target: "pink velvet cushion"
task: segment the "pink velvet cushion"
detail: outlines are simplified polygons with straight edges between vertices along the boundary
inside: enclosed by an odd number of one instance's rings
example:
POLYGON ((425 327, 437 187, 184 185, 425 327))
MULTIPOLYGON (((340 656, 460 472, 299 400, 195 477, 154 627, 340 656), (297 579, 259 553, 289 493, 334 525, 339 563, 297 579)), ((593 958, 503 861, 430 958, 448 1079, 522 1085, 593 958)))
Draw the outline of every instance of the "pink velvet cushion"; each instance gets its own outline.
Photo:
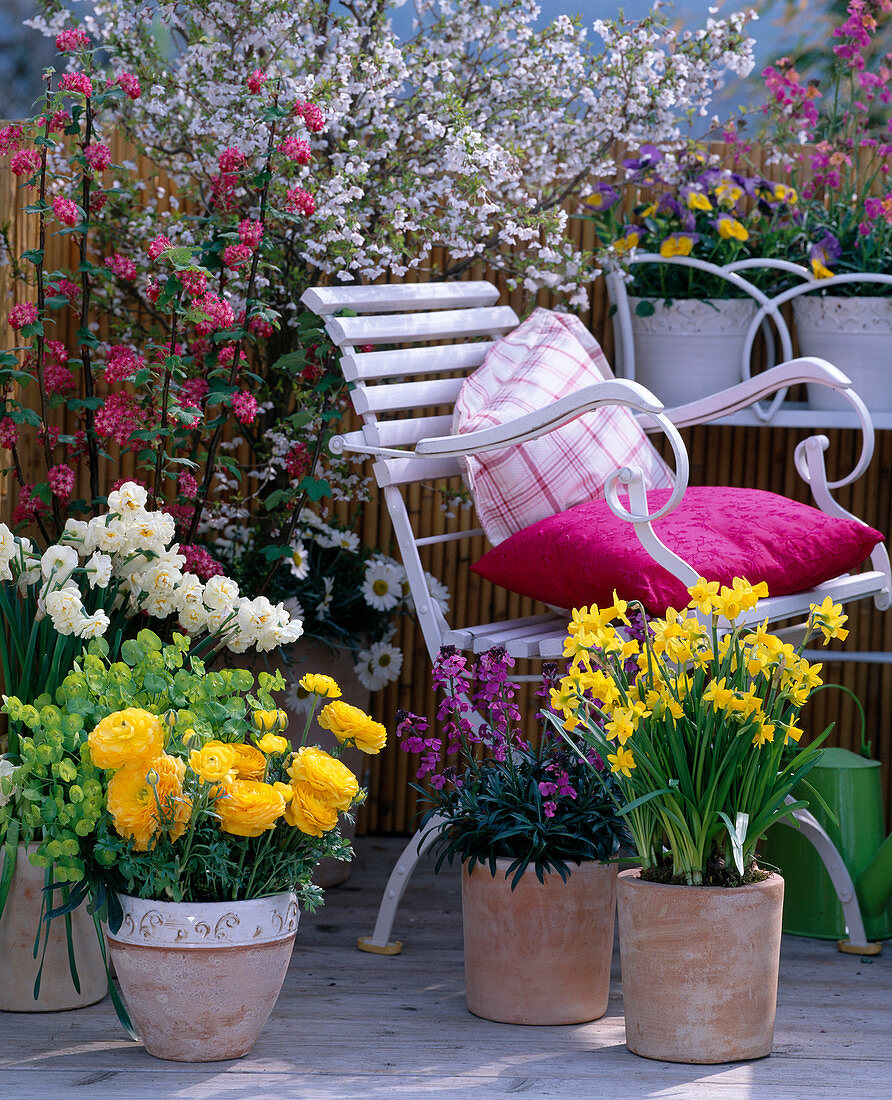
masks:
MULTIPOLYGON (((767 584, 769 595, 776 596, 798 592, 857 568, 883 538, 881 533, 856 521, 831 517, 812 507, 764 491, 723 487, 689 487, 677 509, 652 525, 660 540, 706 578, 730 585, 735 576, 767 584)), ((651 559, 638 540, 631 524, 617 518, 603 499, 580 504, 525 528, 493 548, 472 567, 475 572, 507 589, 565 608, 612 603, 614 588, 623 600, 639 599, 651 614, 663 614, 668 607, 683 608, 689 599, 684 585, 651 559)), ((648 493, 649 508, 654 511, 669 497, 668 489, 648 493)))

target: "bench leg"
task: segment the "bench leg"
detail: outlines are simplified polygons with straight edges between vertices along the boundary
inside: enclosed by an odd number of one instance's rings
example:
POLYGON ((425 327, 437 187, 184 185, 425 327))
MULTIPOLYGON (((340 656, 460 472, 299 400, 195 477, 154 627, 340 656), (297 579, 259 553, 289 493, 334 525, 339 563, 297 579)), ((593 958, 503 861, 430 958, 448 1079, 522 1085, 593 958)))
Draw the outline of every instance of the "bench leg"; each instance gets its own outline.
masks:
MULTIPOLYGON (((792 817, 801 829, 802 835, 814 845, 829 875, 842 907, 849 939, 838 941, 838 947, 842 952, 864 955, 873 955, 881 953, 882 947, 880 943, 868 943, 855 887, 849 871, 838 850, 825 830, 812 813, 805 809, 794 810, 792 817)), ((788 818, 783 823, 793 826, 793 822, 788 818)))
POLYGON ((393 955, 402 952, 402 942, 389 939, 397 909, 411 875, 421 856, 430 849, 445 819, 435 815, 426 825, 424 832, 417 832, 405 847, 391 873, 381 901, 373 934, 369 937, 359 937, 357 946, 360 950, 380 954, 393 955))

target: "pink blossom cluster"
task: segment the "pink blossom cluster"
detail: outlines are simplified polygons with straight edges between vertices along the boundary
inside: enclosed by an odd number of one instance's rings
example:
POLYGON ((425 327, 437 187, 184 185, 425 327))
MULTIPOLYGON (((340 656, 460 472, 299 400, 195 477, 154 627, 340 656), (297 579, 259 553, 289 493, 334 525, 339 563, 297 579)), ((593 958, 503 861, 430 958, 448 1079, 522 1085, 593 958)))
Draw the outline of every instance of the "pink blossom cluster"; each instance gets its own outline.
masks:
POLYGON ((881 217, 885 220, 887 224, 892 225, 892 190, 884 198, 875 198, 871 197, 865 200, 865 212, 867 217, 873 221, 881 217))
POLYGON ((195 308, 207 314, 208 320, 196 322, 195 331, 200 335, 207 334, 215 330, 222 330, 230 328, 235 323, 235 315, 227 302, 215 293, 209 291, 193 302, 195 308))
MULTIPOLYGON (((97 433, 103 436, 110 436, 122 447, 130 442, 131 433, 142 425, 142 419, 135 397, 124 391, 118 391, 107 396, 103 405, 96 413, 94 422, 97 433)), ((133 444, 134 449, 139 444, 133 444)))
POLYGON ((314 196, 301 187, 289 188, 286 195, 286 209, 292 212, 297 212, 309 218, 315 211, 316 206, 314 196))
POLYGON ((46 447, 50 452, 54 451, 58 443, 61 432, 60 427, 53 425, 47 425, 45 429, 42 425, 37 431, 37 440, 38 444, 41 448, 46 447))
POLYGON ((193 299, 201 297, 205 292, 207 288, 207 277, 202 271, 197 271, 188 270, 178 272, 178 277, 186 294, 193 299))
POLYGON ((315 133, 321 132, 324 126, 324 117, 320 108, 316 105, 309 102, 297 101, 292 108, 292 114, 296 117, 302 117, 309 131, 315 133))
POLYGON ((126 345, 112 345, 109 350, 105 369, 103 377, 107 383, 114 383, 128 381, 141 369, 145 367, 145 358, 126 345))
POLYGON ((305 165, 309 163, 311 159, 311 149, 309 144, 306 140, 300 139, 294 136, 289 136, 277 146, 278 150, 288 159, 299 164, 305 165))
POLYGON ((80 296, 81 292, 80 288, 72 281, 64 277, 60 277, 57 281, 48 284, 46 289, 48 294, 54 297, 61 296, 65 297, 71 302, 76 302, 80 296))
POLYGON ((19 330, 25 326, 37 323, 39 316, 36 304, 26 302, 15 305, 10 308, 8 317, 9 325, 15 330, 19 330))
POLYGON ((256 417, 258 409, 258 404, 254 396, 249 391, 237 391, 230 399, 230 405, 236 420, 245 425, 253 423, 256 417))
MULTIPOLYGON (((222 366, 227 366, 231 368, 235 352, 235 345, 228 345, 218 350, 218 363, 222 366)), ((248 359, 242 351, 239 362, 238 369, 248 366, 248 359)))
POLYGON ((153 304, 156 304, 162 293, 162 287, 153 277, 146 286, 145 293, 147 300, 153 304))
POLYGON ((773 97, 776 107, 780 108, 783 115, 795 125, 801 126, 806 132, 810 132, 817 124, 819 115, 815 101, 821 94, 815 84, 802 85, 800 77, 789 58, 780 58, 776 66, 770 66, 761 71, 766 87, 773 97))
POLYGON ((180 387, 180 403, 185 407, 192 407, 200 410, 209 389, 209 385, 205 378, 196 377, 185 380, 180 387))
POLYGON ((67 53, 73 53, 91 48, 92 42, 87 34, 83 29, 76 27, 71 27, 61 32, 56 38, 55 43, 56 47, 60 52, 67 53))
POLYGON ((48 339, 45 343, 44 372, 44 380, 46 388, 49 393, 55 393, 66 394, 74 391, 76 387, 75 378, 67 366, 69 358, 67 349, 61 341, 48 339))
POLYGON ((51 492, 60 499, 67 501, 73 491, 76 479, 75 473, 67 464, 58 464, 48 470, 47 479, 51 492))
POLYGON ((47 510, 47 507, 40 498, 33 493, 33 485, 22 483, 16 505, 12 516, 13 524, 28 523, 47 510))
MULTIPOLYGON (((58 110, 50 117, 49 124, 49 133, 62 132, 71 122, 71 116, 67 110, 58 110)), ((37 119, 35 124, 38 129, 43 129, 47 124, 45 115, 37 119)))
POLYGON ((55 215, 61 224, 69 227, 73 227, 79 223, 81 215, 80 208, 73 201, 57 195, 53 200, 52 207, 55 215))
POLYGON ((242 242, 238 242, 227 246, 223 253, 223 262, 226 267, 232 269, 237 269, 245 265, 251 258, 254 250, 248 245, 242 242))
POLYGON ((259 69, 255 69, 246 79, 246 84, 249 91, 253 94, 258 94, 262 89, 269 78, 259 69))
POLYGON ((259 245, 264 233, 264 225, 259 221, 244 219, 238 223, 238 232, 241 242, 246 245, 252 250, 256 249, 259 245))
POLYGON ((13 174, 17 176, 34 174, 40 164, 40 153, 35 149, 20 148, 13 155, 10 162, 10 167, 13 174))
POLYGON ((126 72, 122 72, 116 79, 107 81, 107 87, 111 87, 116 85, 120 86, 127 96, 133 101, 141 97, 141 88, 139 80, 135 75, 126 72))
POLYGON ((848 19, 833 31, 833 37, 847 40, 841 44, 833 47, 833 52, 857 71, 863 70, 866 64, 862 51, 870 45, 872 35, 877 29, 876 14, 892 12, 892 0, 850 0, 847 9, 848 19))
POLYGON ((137 271, 135 264, 133 260, 118 253, 115 253, 111 256, 106 258, 104 262, 106 267, 115 275, 124 280, 131 281, 136 279, 137 271))
POLYGON ((108 199, 107 193, 98 189, 94 189, 91 194, 90 201, 90 208, 91 212, 96 213, 100 212, 105 205, 108 199))
POLYGON ((102 143, 92 143, 85 146, 83 153, 84 157, 91 169, 96 172, 101 172, 108 168, 111 163, 111 152, 109 147, 102 143))
POLYGON ((227 174, 236 172, 243 167, 247 159, 245 155, 235 147, 229 147, 218 155, 218 165, 221 172, 227 174))
POLYGON ((16 151, 20 146, 23 136, 23 131, 21 126, 16 124, 8 124, 0 129, 0 154, 7 154, 11 151, 16 151))
POLYGON ((285 468, 290 480, 300 480, 309 470, 311 460, 309 450, 305 443, 299 441, 294 444, 285 456, 285 468))
POLYGON ((93 92, 93 86, 90 77, 84 72, 66 73, 61 79, 59 85, 60 90, 83 95, 88 98, 92 96, 93 92))
POLYGON ((172 243, 168 237, 159 234, 151 241, 147 247, 147 253, 150 260, 155 261, 168 249, 172 247, 172 243))
POLYGON ((14 421, 9 417, 4 417, 0 422, 0 447, 12 450, 16 446, 18 438, 18 427, 14 421))
POLYGON ((198 484, 195 476, 191 473, 183 471, 178 476, 178 491, 186 500, 195 500, 198 493, 198 484))
MULTIPOLYGON (((272 323, 265 319, 259 316, 253 316, 247 325, 248 331, 257 335, 263 338, 268 338, 272 336, 274 331, 274 327, 272 323)), ((242 324, 244 322, 244 313, 241 317, 242 324)))
POLYGON ((185 558, 184 571, 197 575, 202 580, 206 581, 215 576, 224 576, 224 568, 209 553, 205 548, 199 546, 186 544, 180 546, 179 551, 185 558))

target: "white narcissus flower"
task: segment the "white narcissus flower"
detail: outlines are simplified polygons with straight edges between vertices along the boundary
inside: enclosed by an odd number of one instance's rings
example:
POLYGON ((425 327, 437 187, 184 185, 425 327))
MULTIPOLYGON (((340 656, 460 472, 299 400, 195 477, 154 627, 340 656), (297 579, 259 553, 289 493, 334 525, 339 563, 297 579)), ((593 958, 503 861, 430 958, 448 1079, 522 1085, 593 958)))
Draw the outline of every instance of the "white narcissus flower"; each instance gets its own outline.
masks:
POLYGON ((45 598, 46 613, 50 616, 54 629, 62 635, 70 635, 76 633, 77 626, 84 617, 83 610, 83 605, 80 593, 76 588, 63 588, 57 591, 51 592, 45 598))
POLYGON ((291 572, 293 576, 296 580, 302 580, 306 578, 309 572, 309 555, 302 541, 298 540, 291 547, 291 553, 288 559, 291 572))
POLYGON ((18 553, 18 548, 15 537, 10 529, 4 524, 0 524, 0 579, 11 580, 12 576, 10 564, 12 560, 18 553))
POLYGON ((190 634, 198 634, 208 629, 208 615, 204 608, 201 604, 189 603, 183 603, 178 616, 178 624, 190 634))
POLYGON ((119 519, 106 520, 106 517, 98 517, 88 522, 89 531, 85 546, 90 553, 97 549, 113 555, 119 553, 125 548, 127 540, 127 529, 124 523, 119 519))
POLYGON ((18 789, 15 785, 11 785, 11 788, 5 792, 4 786, 10 787, 10 778, 18 768, 6 756, 0 756, 0 807, 6 805, 15 795, 18 789), (2 782, 5 778, 6 784, 2 782))
POLYGON ((373 558, 367 564, 361 591, 367 603, 377 611, 392 611, 399 603, 403 596, 402 586, 404 571, 396 562, 373 558))
POLYGON ((40 559, 36 554, 29 539, 22 537, 19 541, 19 554, 14 560, 18 572, 16 579, 17 585, 22 592, 29 586, 41 579, 41 568, 40 559))
POLYGON ((60 586, 70 577, 79 564, 77 551, 71 546, 52 545, 48 548, 41 557, 41 570, 44 579, 60 586))
POLYGON ((87 552, 85 546, 89 527, 87 522, 70 518, 66 520, 65 526, 59 540, 59 544, 74 546, 81 555, 85 556, 87 552))
POLYGON ((175 533, 175 522, 171 516, 161 512, 137 512, 124 519, 127 535, 128 548, 132 550, 141 550, 161 554, 172 540, 175 533))
POLYGON ((75 625, 74 633, 80 638, 89 639, 104 635, 110 623, 109 616, 100 609, 90 616, 83 616, 75 625))
POLYGON ((148 498, 148 494, 146 489, 134 482, 126 482, 119 489, 111 492, 108 497, 108 509, 110 513, 116 514, 125 519, 134 516, 138 513, 144 511, 148 498))
POLYGON ((207 610, 215 611, 225 609, 231 612, 240 596, 238 585, 235 582, 224 576, 216 576, 209 579, 205 584, 204 597, 204 603, 207 610))
POLYGON ((204 610, 204 585, 195 574, 186 573, 177 593, 178 606, 182 610, 188 608, 200 609, 203 617, 206 621, 206 614, 204 610))
POLYGON ((85 565, 88 581, 91 588, 97 587, 104 589, 108 587, 112 574, 112 561, 111 557, 100 552, 95 552, 88 560, 85 565))

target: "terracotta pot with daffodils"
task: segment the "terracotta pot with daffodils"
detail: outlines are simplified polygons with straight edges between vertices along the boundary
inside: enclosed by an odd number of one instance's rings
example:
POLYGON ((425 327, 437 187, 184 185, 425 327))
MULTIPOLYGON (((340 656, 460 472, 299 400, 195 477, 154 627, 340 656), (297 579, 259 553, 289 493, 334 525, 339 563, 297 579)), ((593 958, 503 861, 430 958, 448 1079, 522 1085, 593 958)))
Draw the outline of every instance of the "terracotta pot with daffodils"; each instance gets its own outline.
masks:
MULTIPOLYGON (((209 672, 189 651, 189 638, 176 634, 167 646, 150 631, 143 631, 117 662, 108 662, 103 644, 94 642, 60 687, 61 706, 44 708, 37 717, 34 738, 74 715, 79 715, 81 769, 99 792, 82 827, 76 855, 71 853, 71 905, 91 894, 97 921, 101 918, 123 1001, 113 983, 108 986, 121 1018, 156 1057, 181 1061, 209 1061, 242 1057, 254 1044, 276 1001, 288 967, 301 907, 315 909, 322 896, 311 875, 322 856, 350 859, 351 849, 339 834, 339 822, 363 797, 355 774, 338 759, 342 746, 377 753, 386 740, 385 728, 340 698, 340 689, 330 676, 306 674, 303 684, 314 700, 302 732, 292 740, 287 734, 287 716, 273 696, 285 686, 281 676, 236 669, 209 672), (318 723, 335 736, 330 754, 311 742, 310 727, 319 706, 318 723)), ((11 698, 6 705, 14 720, 23 705, 11 698)))
MULTIPOLYGON (((755 848, 769 826, 805 803, 786 804, 787 796, 817 762, 823 737, 802 746, 798 716, 811 691, 821 683, 819 666, 810 665, 798 650, 758 626, 749 628, 737 621, 768 593, 738 578, 731 589, 701 579, 690 591, 689 607, 654 621, 619 600, 611 607, 574 610, 566 646, 571 668, 552 697, 560 713, 552 720, 601 755, 616 781, 640 866, 620 873, 617 888, 627 1046, 636 1054, 672 1062, 714 1063, 763 1057, 772 1051, 784 881, 758 868, 755 848)), ((811 609, 808 636, 845 637, 841 608, 828 601, 811 609)))

